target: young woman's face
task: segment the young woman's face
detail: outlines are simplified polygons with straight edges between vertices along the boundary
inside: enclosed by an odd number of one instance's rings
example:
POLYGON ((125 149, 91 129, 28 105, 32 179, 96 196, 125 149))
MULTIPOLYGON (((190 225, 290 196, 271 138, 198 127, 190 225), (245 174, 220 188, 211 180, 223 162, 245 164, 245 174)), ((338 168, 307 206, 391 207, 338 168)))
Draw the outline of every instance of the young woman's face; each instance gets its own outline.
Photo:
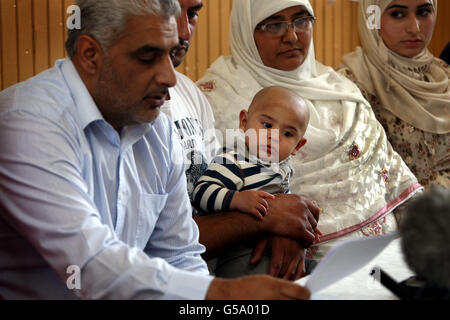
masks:
MULTIPOLYGON (((295 32, 291 25, 285 34, 278 36, 257 28, 254 33, 254 38, 261 58, 264 65, 276 69, 287 71, 295 70, 304 62, 308 54, 310 46, 312 34, 312 30, 295 32)), ((285 21, 291 22, 296 19, 310 15, 304 6, 294 6, 278 12, 261 22, 260 24, 275 23, 285 21)))
POLYGON ((434 9, 430 0, 393 0, 381 16, 381 24, 380 35, 386 45, 389 49, 402 56, 411 58, 417 55, 425 49, 431 39, 436 19, 434 9))

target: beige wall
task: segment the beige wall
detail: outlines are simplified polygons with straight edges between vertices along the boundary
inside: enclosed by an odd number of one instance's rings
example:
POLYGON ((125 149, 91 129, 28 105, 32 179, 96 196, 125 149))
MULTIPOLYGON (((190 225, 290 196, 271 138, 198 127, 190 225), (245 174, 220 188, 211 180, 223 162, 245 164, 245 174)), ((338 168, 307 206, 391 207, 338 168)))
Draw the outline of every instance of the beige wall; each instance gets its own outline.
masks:
MULTIPOLYGON (((3 89, 18 82, 26 79, 52 66, 55 60, 64 56, 64 43, 66 36, 65 26, 67 17, 66 9, 75 0, 0 0, 0 88, 3 89)), ((314 38, 316 49, 316 58, 325 64, 335 67, 339 64, 341 56, 353 50, 359 43, 356 24, 356 15, 357 3, 350 0, 336 0, 335 4, 330 6, 327 0, 311 0, 318 18, 314 33, 314 38)), ((231 10, 232 0, 204 0, 205 8, 201 11, 198 28, 189 53, 179 70, 187 75, 196 81, 219 55, 229 55, 228 33, 229 23, 228 18, 231 10)), ((430 49, 436 56, 450 39, 450 0, 440 0, 437 26, 430 49)))

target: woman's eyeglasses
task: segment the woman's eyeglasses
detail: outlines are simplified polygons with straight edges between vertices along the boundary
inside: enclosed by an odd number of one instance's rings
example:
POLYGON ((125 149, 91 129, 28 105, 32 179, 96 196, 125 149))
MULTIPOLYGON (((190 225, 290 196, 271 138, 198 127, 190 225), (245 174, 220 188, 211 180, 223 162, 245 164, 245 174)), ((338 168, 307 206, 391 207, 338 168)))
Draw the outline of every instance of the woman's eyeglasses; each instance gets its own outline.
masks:
POLYGON ((284 36, 289 29, 289 26, 293 26, 294 32, 306 32, 312 29, 316 19, 314 16, 308 16, 306 17, 301 17, 296 19, 291 22, 286 21, 276 22, 271 22, 264 24, 260 24, 256 26, 256 29, 259 29, 271 35, 276 36, 284 36))

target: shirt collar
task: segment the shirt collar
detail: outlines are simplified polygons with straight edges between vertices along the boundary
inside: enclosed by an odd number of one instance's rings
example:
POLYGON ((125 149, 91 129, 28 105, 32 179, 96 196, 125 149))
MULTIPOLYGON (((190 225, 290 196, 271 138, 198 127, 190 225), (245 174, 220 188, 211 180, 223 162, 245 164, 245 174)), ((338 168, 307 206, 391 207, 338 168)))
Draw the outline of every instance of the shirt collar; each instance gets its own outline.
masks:
POLYGON ((78 72, 70 59, 66 58, 57 62, 59 66, 71 93, 76 107, 79 114, 80 124, 83 129, 84 129, 91 123, 98 120, 104 120, 104 119, 97 106, 85 85, 80 76, 78 72))

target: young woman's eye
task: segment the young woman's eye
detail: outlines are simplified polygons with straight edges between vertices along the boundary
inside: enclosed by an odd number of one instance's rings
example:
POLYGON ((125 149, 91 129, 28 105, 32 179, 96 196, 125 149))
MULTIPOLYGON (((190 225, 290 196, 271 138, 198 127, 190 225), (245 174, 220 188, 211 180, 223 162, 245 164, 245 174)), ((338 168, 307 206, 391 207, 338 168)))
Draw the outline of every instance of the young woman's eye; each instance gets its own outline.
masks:
POLYGON ((432 10, 428 8, 426 9, 421 9, 417 11, 417 15, 421 17, 425 17, 431 14, 432 12, 432 10))
POLYGON ((264 122, 263 121, 263 126, 267 128, 272 128, 272 125, 270 123, 264 122))
POLYGON ((406 15, 401 11, 392 11, 390 14, 390 16, 396 19, 399 19, 404 17, 406 15))

